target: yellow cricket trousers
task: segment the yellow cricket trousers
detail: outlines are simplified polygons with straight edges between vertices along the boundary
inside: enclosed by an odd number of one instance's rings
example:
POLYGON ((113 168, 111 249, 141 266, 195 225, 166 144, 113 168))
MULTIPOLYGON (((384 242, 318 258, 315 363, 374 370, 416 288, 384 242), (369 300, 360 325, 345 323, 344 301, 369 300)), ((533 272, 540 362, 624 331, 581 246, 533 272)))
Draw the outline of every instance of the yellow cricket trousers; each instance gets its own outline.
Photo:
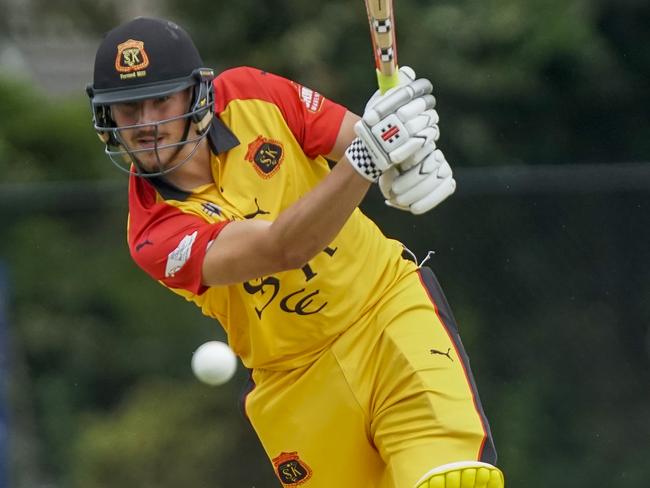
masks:
POLYGON ((461 460, 478 460, 495 464, 496 452, 469 365, 452 313, 432 270, 424 267, 405 277, 368 313, 341 335, 314 363, 299 369, 287 371, 254 370, 252 374, 254 386, 245 399, 245 411, 258 435, 280 481, 284 487, 303 486, 307 488, 411 488, 422 475, 436 466, 461 460))

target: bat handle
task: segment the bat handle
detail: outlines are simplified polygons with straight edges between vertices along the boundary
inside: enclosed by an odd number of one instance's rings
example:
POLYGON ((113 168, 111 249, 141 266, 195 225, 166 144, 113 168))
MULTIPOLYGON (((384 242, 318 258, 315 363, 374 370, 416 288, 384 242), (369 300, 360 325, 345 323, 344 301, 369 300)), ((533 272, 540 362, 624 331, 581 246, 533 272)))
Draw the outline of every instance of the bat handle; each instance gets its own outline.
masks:
POLYGON ((390 89, 398 85, 399 81, 397 68, 392 74, 386 74, 377 69, 376 72, 377 76, 377 80, 380 91, 383 94, 390 89))

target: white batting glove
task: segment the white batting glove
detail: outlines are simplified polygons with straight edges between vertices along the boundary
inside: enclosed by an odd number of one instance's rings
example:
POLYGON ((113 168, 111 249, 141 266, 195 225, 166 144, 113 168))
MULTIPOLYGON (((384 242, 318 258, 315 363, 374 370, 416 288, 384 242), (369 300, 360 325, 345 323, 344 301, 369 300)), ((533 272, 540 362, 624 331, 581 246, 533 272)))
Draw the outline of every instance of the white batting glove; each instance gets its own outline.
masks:
POLYGON ((383 173, 379 179, 379 184, 381 191, 385 198, 385 203, 389 206, 410 212, 415 215, 420 215, 432 209, 454 193, 456 184, 452 171, 443 153, 433 145, 427 148, 432 150, 427 153, 425 147, 420 153, 421 159, 413 164, 408 171, 401 173, 394 167, 383 173))
POLYGON ((374 96, 367 105, 362 119, 356 123, 354 127, 357 137, 346 151, 347 158, 356 170, 368 180, 376 182, 381 174, 389 168, 406 160, 423 147, 437 138, 437 113, 433 109, 436 99, 431 95, 432 87, 431 82, 425 79, 411 80, 409 75, 414 76, 414 71, 409 68, 400 72, 410 80, 379 97, 374 96))

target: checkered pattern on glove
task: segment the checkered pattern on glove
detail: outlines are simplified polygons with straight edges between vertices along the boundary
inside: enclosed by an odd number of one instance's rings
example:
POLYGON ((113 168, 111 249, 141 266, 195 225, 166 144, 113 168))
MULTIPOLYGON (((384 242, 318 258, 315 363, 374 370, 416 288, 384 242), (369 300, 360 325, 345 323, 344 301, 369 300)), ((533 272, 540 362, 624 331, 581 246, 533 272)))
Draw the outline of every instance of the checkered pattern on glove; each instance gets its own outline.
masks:
POLYGON ((346 150, 345 154, 348 160, 352 165, 363 177, 372 182, 377 182, 382 172, 374 162, 369 150, 361 139, 357 137, 352 142, 346 150))

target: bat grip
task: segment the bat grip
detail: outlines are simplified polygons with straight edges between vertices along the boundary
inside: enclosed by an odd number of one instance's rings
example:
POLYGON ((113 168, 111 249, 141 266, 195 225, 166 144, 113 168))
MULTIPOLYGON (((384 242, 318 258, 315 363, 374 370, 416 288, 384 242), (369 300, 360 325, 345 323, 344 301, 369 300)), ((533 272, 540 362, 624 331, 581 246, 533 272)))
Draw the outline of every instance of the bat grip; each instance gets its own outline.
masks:
POLYGON ((382 73, 378 68, 376 71, 379 90, 383 94, 390 89, 398 85, 399 81, 398 75, 398 71, 396 70, 390 75, 382 73))

